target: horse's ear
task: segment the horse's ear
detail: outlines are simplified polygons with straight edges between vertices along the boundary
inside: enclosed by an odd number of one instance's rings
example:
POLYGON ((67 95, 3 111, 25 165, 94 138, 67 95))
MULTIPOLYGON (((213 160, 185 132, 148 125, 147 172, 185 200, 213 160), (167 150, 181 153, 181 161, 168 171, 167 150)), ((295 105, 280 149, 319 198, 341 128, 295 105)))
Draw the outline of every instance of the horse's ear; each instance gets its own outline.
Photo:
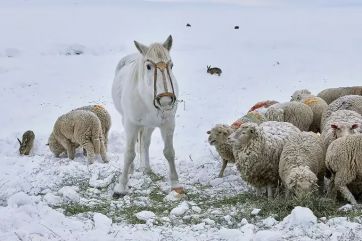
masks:
POLYGON ((134 43, 136 47, 142 55, 145 55, 148 51, 149 48, 146 46, 136 41, 134 41, 134 43))
POLYGON ((169 35, 169 36, 163 44, 164 48, 165 47, 169 52, 170 50, 171 49, 173 40, 171 35, 169 35))

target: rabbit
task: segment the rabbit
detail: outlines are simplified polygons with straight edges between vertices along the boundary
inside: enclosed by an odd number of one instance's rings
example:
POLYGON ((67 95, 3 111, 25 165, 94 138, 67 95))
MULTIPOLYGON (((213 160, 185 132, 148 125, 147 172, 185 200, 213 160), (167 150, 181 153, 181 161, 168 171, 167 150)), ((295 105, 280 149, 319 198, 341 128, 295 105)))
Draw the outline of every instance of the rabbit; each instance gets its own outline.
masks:
POLYGON ((22 137, 22 142, 18 137, 17 139, 20 145, 19 150, 20 155, 29 155, 30 152, 32 148, 34 143, 35 135, 33 131, 29 130, 25 132, 22 137))
POLYGON ((221 75, 222 71, 221 69, 217 67, 212 67, 211 69, 211 66, 207 66, 207 73, 212 74, 210 75, 217 74, 219 76, 221 75))

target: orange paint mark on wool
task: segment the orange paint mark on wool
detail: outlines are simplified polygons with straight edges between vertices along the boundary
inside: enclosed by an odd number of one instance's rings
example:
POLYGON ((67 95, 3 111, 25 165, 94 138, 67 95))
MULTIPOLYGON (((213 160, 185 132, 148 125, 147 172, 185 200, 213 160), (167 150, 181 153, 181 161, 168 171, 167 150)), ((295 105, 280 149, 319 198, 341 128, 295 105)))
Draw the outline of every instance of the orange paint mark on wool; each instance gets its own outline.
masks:
POLYGON ((311 97, 306 99, 302 102, 305 104, 309 106, 313 105, 317 103, 318 103, 318 99, 315 97, 311 97))

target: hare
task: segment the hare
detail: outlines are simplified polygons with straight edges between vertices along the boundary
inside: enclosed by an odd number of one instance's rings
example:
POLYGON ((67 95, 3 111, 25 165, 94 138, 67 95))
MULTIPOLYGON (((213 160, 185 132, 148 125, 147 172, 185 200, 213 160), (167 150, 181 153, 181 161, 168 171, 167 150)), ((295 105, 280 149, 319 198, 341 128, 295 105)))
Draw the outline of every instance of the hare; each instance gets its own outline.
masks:
POLYGON ((219 76, 221 75, 222 71, 221 69, 217 67, 212 67, 211 69, 211 66, 207 66, 207 73, 212 74, 210 75, 217 74, 219 76))
POLYGON ((25 132, 22 137, 22 142, 18 137, 17 139, 20 145, 19 150, 20 155, 29 155, 30 152, 32 148, 34 143, 35 135, 33 131, 29 130, 25 132))

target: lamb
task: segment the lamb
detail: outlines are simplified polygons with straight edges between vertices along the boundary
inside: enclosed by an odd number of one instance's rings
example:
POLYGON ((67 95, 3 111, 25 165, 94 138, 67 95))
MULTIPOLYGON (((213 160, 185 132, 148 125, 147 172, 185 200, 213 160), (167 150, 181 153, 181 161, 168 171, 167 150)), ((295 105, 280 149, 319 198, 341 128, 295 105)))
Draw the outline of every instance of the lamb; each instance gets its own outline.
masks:
POLYGON ((19 150, 20 155, 29 155, 34 143, 35 137, 35 135, 33 131, 29 130, 25 132, 22 137, 22 142, 18 137, 17 139, 20 145, 19 150))
POLYGON ((303 90, 298 90, 294 92, 292 96, 291 101, 296 101, 301 102, 307 105, 312 109, 313 115, 313 121, 311 125, 309 130, 318 133, 316 132, 321 132, 320 125, 321 127, 321 120, 323 112, 328 108, 328 105, 322 98, 312 95, 310 91, 306 89, 301 89, 303 90))
POLYGON ((361 132, 362 116, 355 111, 347 110, 339 110, 332 113, 330 117, 327 119, 321 134, 321 138, 324 146, 324 150, 326 151, 331 142, 336 139, 347 135, 356 133, 361 132))
POLYGON ((333 101, 343 96, 348 95, 362 95, 362 86, 354 86, 352 87, 346 87, 332 88, 326 89, 320 92, 317 96, 325 100, 327 103, 328 104, 332 103, 333 101))
POLYGON ((305 104, 295 101, 290 102, 280 103, 273 105, 268 108, 265 114, 266 119, 270 121, 288 122, 291 123, 297 127, 302 131, 308 131, 313 121, 313 113, 310 107, 305 104))
POLYGON ((278 169, 280 157, 283 147, 288 137, 300 133, 299 129, 292 124, 284 122, 266 121, 258 125, 254 123, 246 123, 240 126, 241 127, 229 136, 228 140, 233 146, 233 151, 236 164, 242 178, 257 189, 257 194, 260 194, 262 187, 267 187, 268 198, 272 198, 273 194, 272 187, 277 185, 279 180, 278 169))
POLYGON ((97 116, 101 122, 103 135, 104 137, 104 144, 107 149, 108 143, 108 135, 111 125, 111 117, 107 110, 102 106, 100 105, 87 105, 89 106, 85 106, 75 109, 76 110, 87 110, 92 112, 97 115, 97 116))
POLYGON ((356 112, 362 115, 362 96, 354 95, 348 95, 339 98, 334 101, 330 104, 329 105, 327 109, 323 114, 321 120, 321 130, 323 130, 325 126, 326 122, 326 121, 332 113, 338 110, 351 110, 356 112))
POLYGON ((357 204, 356 200, 353 195, 348 188, 347 185, 355 181, 361 180, 362 176, 362 134, 358 133, 359 134, 350 135, 340 138, 336 140, 331 143, 327 150, 325 163, 327 168, 332 174, 331 180, 331 184, 329 190, 329 194, 335 198, 336 191, 340 192, 344 198, 352 204, 357 204))
MULTIPOLYGON (((53 131, 51 135, 52 142, 53 138, 62 146, 66 149, 67 153, 69 159, 74 160, 76 145, 82 146, 87 152, 87 156, 90 163, 93 163, 95 158, 95 154, 100 154, 104 162, 108 162, 105 148, 103 138, 101 123, 97 116, 93 112, 82 110, 75 110, 63 115, 58 118, 54 125, 53 131)), ((54 150, 51 142, 50 141, 49 146, 52 152, 54 150)), ((54 152, 55 155, 59 155, 58 152, 54 152)))
POLYGON ((282 182, 286 190, 286 197, 288 198, 291 191, 295 195, 299 196, 306 193, 312 193, 316 191, 318 186, 323 190, 325 168, 324 161, 324 151, 320 137, 320 136, 312 132, 302 132, 297 135, 291 136, 286 142, 282 151, 279 164, 279 174, 282 182))
POLYGON ((208 140, 209 144, 215 146, 216 149, 222 159, 223 162, 221 170, 218 176, 219 177, 223 177, 224 171, 226 167, 228 162, 230 162, 234 163, 235 161, 231 145, 227 143, 227 139, 230 134, 234 132, 234 129, 227 125, 223 124, 217 124, 217 125, 207 132, 207 134, 209 134, 208 140))

